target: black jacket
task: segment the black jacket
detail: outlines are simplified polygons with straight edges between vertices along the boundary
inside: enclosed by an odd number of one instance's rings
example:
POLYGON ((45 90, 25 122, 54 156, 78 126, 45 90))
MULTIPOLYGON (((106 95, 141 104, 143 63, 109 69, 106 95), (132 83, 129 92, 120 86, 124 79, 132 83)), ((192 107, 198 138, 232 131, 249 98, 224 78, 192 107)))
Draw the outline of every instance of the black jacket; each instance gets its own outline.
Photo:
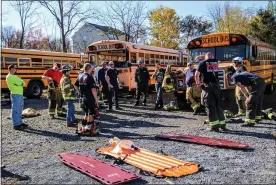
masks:
POLYGON ((135 82, 139 84, 140 85, 148 85, 149 80, 150 78, 149 73, 147 69, 148 68, 140 68, 138 67, 135 72, 135 82))

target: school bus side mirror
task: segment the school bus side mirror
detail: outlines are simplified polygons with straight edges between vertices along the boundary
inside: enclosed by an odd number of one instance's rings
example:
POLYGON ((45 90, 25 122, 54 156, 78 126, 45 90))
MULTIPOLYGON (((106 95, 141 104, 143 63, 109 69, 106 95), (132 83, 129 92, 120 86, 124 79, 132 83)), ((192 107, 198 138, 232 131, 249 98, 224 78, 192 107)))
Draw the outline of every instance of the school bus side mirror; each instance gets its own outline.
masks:
POLYGON ((252 48, 252 55, 255 59, 258 55, 257 46, 255 45, 253 45, 252 48))

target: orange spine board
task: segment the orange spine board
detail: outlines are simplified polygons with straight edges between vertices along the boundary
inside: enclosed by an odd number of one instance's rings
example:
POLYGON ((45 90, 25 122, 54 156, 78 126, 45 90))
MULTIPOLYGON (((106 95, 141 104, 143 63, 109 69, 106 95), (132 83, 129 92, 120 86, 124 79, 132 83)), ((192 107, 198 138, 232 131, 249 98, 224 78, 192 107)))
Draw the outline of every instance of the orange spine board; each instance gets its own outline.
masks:
POLYGON ((97 150, 97 154, 98 153, 106 155, 109 155, 119 159, 124 159, 124 163, 125 162, 138 168, 152 173, 156 175, 158 175, 170 177, 178 177, 186 175, 189 175, 198 172, 199 168, 197 163, 191 162, 187 162, 167 156, 153 152, 152 151, 140 148, 136 151, 122 149, 122 153, 118 153, 118 154, 111 152, 115 148, 111 147, 106 147, 108 148, 101 148, 97 150))

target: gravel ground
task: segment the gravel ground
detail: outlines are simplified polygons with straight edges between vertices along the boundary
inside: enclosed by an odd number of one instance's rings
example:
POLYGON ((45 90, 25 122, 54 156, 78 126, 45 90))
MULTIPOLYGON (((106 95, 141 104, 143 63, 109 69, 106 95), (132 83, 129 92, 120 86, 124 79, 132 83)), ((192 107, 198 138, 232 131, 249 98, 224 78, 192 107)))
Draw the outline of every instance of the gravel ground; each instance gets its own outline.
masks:
MULTIPOLYGON (((194 117, 191 112, 175 111, 171 112, 159 111, 152 111, 154 95, 150 95, 150 99, 148 107, 133 107, 134 100, 123 98, 121 100, 121 106, 123 110, 110 113, 101 112, 101 137, 80 137, 75 134, 75 129, 65 127, 65 119, 60 119, 50 120, 47 114, 47 100, 43 98, 39 100, 25 100, 25 108, 29 107, 34 108, 40 112, 41 116, 33 118, 24 119, 25 123, 29 124, 29 128, 24 131, 14 131, 9 120, 7 118, 10 113, 10 106, 2 106, 1 112, 2 130, 2 162, 6 167, 2 172, 2 177, 1 179, 3 184, 14 183, 23 184, 27 183, 46 184, 99 184, 95 180, 63 165, 55 155, 62 152, 74 152, 88 154, 103 159, 103 156, 95 153, 95 149, 106 145, 110 138, 116 136, 123 139, 130 139, 138 146, 158 152, 162 151, 171 156, 186 161, 190 161, 199 163, 203 170, 195 174, 178 178, 170 178, 167 182, 165 179, 142 175, 142 179, 131 183, 132 184, 166 184, 170 183, 177 184, 219 184, 223 183, 236 184, 275 184, 276 178, 275 138, 271 137, 271 133, 276 133, 276 122, 266 120, 257 125, 253 128, 243 128, 237 123, 229 123, 228 127, 231 131, 227 133, 218 133, 207 131, 208 126, 201 123, 207 117, 200 116, 194 117), (201 145, 189 144, 181 142, 158 140, 154 138, 157 133, 175 131, 179 133, 197 135, 231 140, 249 144, 254 150, 247 151, 217 148, 201 145), (11 176, 8 172, 29 177, 29 179, 23 181, 11 176)), ((272 94, 265 97, 265 107, 276 105, 276 91, 272 94)), ((120 167, 136 172, 138 169, 128 164, 119 164, 120 167)), ((82 113, 77 103, 76 106, 76 116, 81 119, 82 113)), ((233 106, 234 101, 229 101, 226 106, 233 106)), ((106 162, 112 162, 112 159, 104 159, 106 162)), ((164 96, 168 99, 170 95, 164 96)))

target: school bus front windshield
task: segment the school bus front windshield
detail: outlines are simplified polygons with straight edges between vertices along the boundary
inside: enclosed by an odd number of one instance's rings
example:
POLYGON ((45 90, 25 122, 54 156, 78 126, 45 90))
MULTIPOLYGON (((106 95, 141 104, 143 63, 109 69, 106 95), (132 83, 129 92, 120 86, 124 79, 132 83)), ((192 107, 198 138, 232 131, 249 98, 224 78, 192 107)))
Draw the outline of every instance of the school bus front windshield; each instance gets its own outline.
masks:
POLYGON ((120 68, 127 67, 128 62, 127 64, 126 56, 125 52, 120 52, 116 51, 116 53, 113 53, 109 51, 110 52, 98 52, 93 55, 92 62, 99 64, 103 63, 101 62, 106 62, 113 61, 116 68, 120 68))
POLYGON ((221 46, 205 48, 199 48, 191 49, 189 50, 190 58, 191 61, 195 61, 195 58, 200 55, 204 55, 208 52, 210 52, 214 55, 217 60, 222 61, 230 61, 234 58, 237 57, 241 57, 244 59, 248 59, 249 53, 249 46, 244 44, 244 45, 225 46, 221 46))

